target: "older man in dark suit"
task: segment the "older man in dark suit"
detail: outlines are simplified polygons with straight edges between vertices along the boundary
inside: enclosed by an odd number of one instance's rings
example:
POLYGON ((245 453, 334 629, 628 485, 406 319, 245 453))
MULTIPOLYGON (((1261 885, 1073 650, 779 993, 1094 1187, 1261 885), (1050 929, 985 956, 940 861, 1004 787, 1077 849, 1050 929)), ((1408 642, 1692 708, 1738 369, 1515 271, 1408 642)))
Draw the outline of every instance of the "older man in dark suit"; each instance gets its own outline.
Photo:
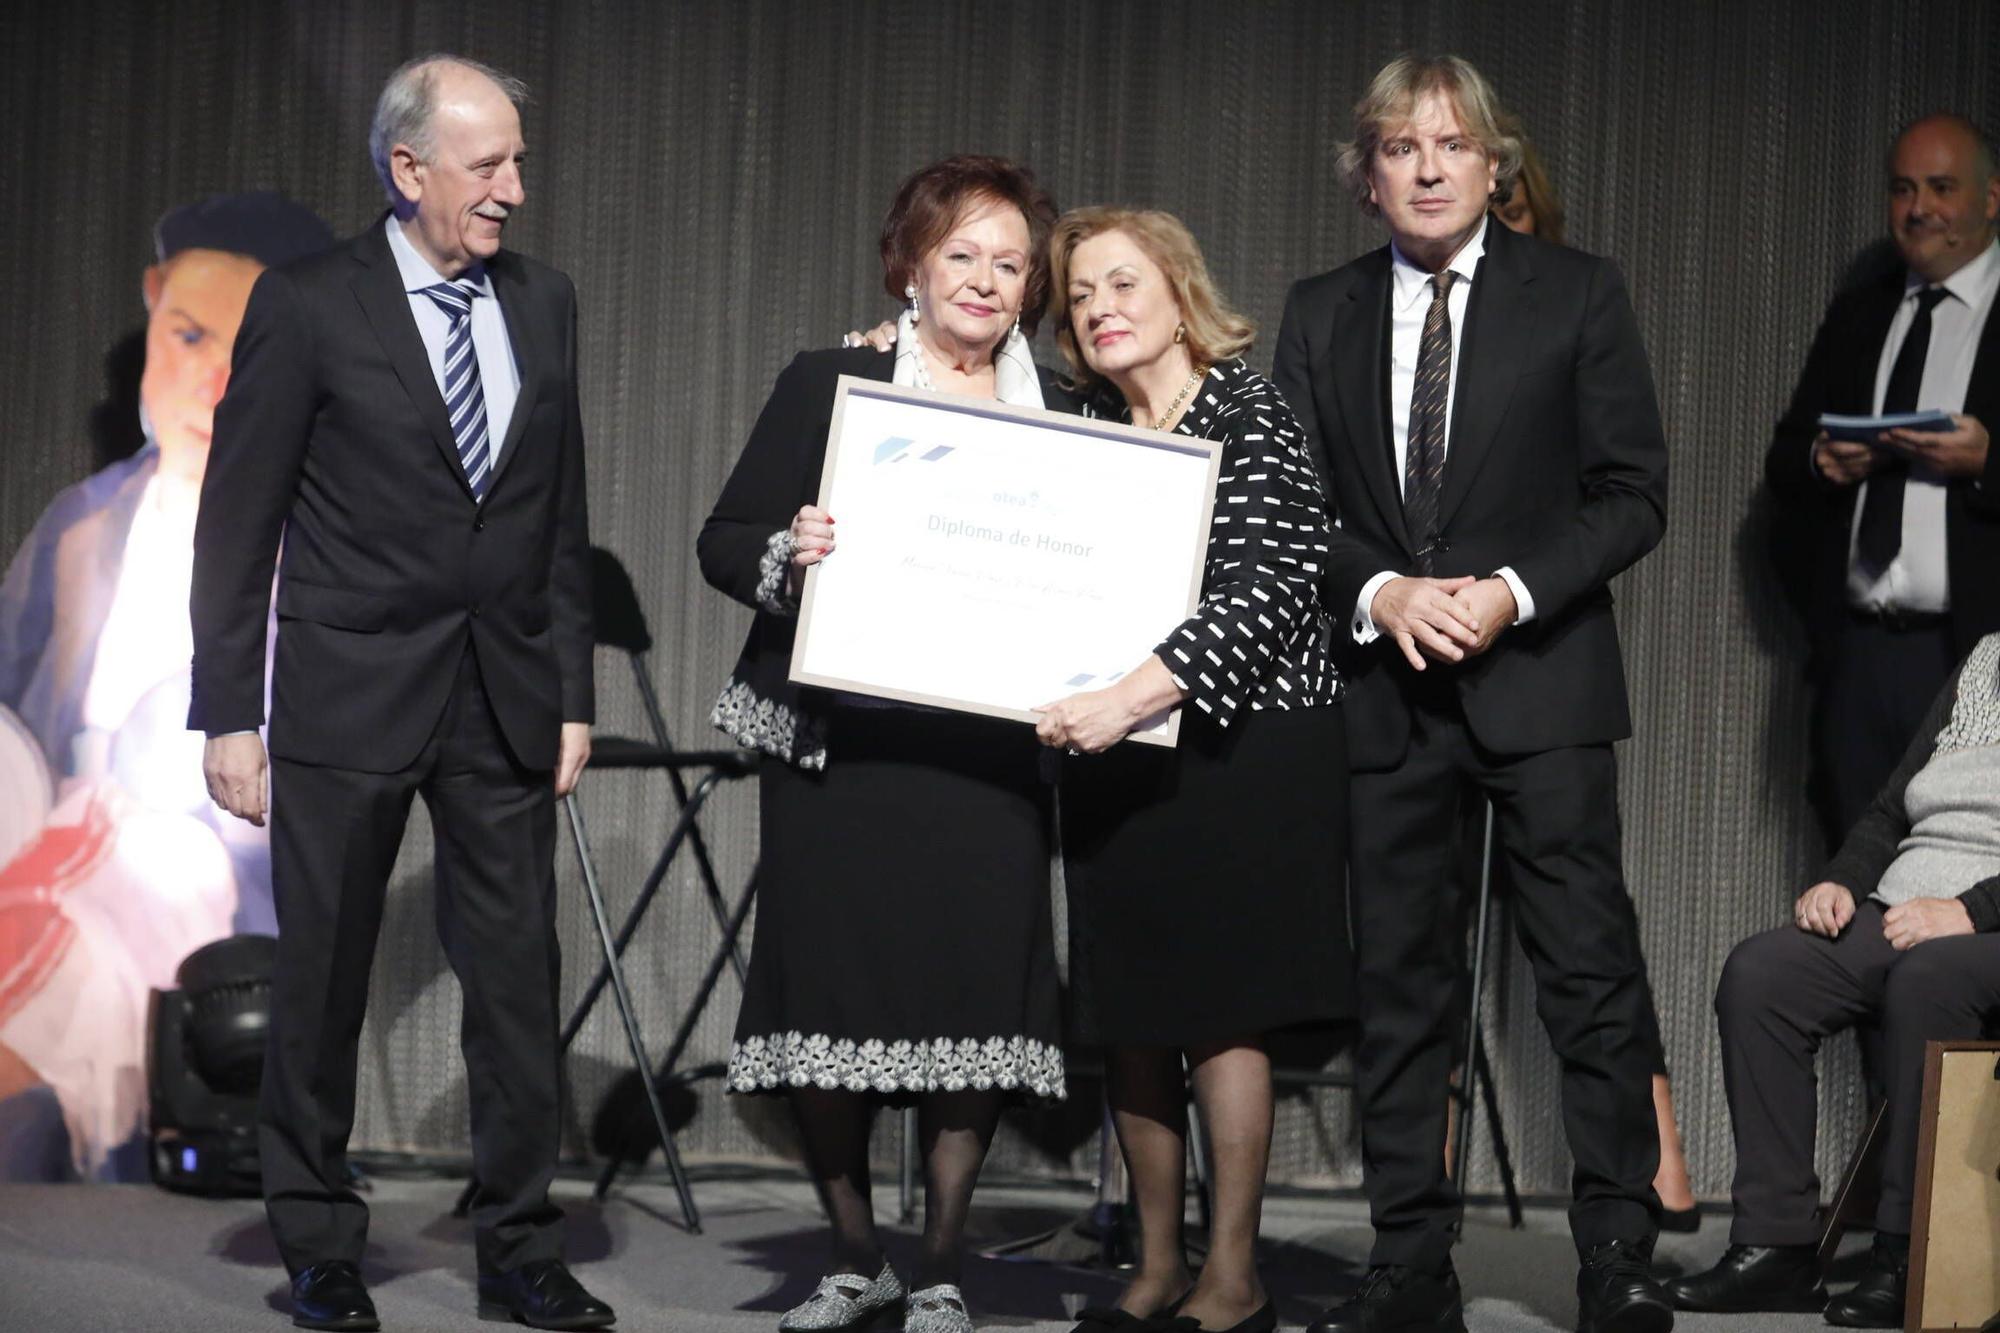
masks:
POLYGON ((1355 137, 1341 161, 1365 211, 1386 221, 1392 244, 1292 289, 1279 338, 1274 377, 1316 441, 1340 527, 1329 563, 1327 603, 1350 617, 1351 892, 1361 973, 1359 1070, 1365 1173, 1377 1238, 1363 1291, 1311 1326, 1326 1333, 1462 1328, 1462 1302, 1449 1253, 1461 1226, 1462 1200, 1443 1170, 1453 952, 1437 927, 1452 889, 1452 832, 1462 800, 1489 795, 1546 1026, 1563 1064, 1562 1110, 1576 1169, 1571 1224, 1580 1255, 1580 1328, 1633 1333, 1671 1328, 1673 1311, 1648 1271, 1658 1209, 1646 1000, 1635 916, 1622 879, 1613 743, 1631 728, 1608 581, 1651 549, 1664 531, 1667 455, 1646 355, 1616 266, 1488 224, 1489 199, 1520 163, 1485 80, 1462 59, 1402 57, 1385 67, 1357 107, 1355 137))
POLYGON ((267 271, 252 292, 217 421, 196 536, 192 726, 208 734, 205 770, 216 803, 255 823, 272 811, 273 882, 280 932, 259 1138, 268 1215, 292 1282, 296 1324, 310 1328, 375 1329, 377 1316, 359 1274, 368 1213, 345 1179, 345 1146, 354 1115, 357 1045, 384 893, 413 797, 424 797, 435 829, 440 936, 461 986, 478 1196, 473 1206, 482 1308, 542 1328, 602 1328, 614 1317, 561 1263, 561 1213, 547 1197, 559 1148, 553 799, 573 785, 588 755, 593 699, 583 443, 577 397, 574 287, 564 275, 500 248, 503 226, 524 198, 518 82, 470 61, 442 55, 411 62, 391 76, 378 105, 370 145, 393 205, 382 222, 323 256, 267 271), (261 737, 267 598, 282 533, 267 770, 261 737))
POLYGON ((1889 221, 1900 264, 1836 296, 1815 336, 1804 370, 1766 456, 1766 476, 1778 510, 1779 554, 1788 587, 1803 609, 1812 649, 1814 798, 1829 849, 1839 847, 1896 765, 1938 687, 1980 637, 2000 625, 2000 475, 1988 430, 2000 416, 2000 322, 1990 318, 2000 284, 2000 150, 1981 129, 1955 115, 1937 114, 1917 119, 1896 138, 1888 162, 1889 221), (1821 413, 1870 415, 1935 409, 1952 414, 1953 429, 1937 432, 1889 431, 1872 443, 1829 439, 1818 427, 1821 413))

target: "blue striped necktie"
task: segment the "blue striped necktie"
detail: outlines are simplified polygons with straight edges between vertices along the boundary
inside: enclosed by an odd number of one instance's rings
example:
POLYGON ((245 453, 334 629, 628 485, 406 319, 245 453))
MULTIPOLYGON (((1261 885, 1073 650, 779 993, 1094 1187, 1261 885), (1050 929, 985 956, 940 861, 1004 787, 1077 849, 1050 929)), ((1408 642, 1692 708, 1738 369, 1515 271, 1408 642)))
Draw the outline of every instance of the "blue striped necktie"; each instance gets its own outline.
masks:
POLYGON ((470 316, 477 289, 469 282, 442 282, 422 291, 447 317, 449 325, 443 368, 443 394, 464 473, 475 500, 482 499, 491 477, 488 419, 476 352, 473 344, 470 316))

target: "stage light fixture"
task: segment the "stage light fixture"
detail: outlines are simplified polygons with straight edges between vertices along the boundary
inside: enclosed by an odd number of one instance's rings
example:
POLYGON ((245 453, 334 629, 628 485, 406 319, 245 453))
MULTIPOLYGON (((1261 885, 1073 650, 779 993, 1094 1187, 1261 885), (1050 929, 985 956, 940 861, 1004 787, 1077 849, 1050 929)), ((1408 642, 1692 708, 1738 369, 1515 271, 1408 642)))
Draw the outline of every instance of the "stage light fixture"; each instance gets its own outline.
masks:
POLYGON ((270 1014, 270 985, 277 941, 268 935, 237 935, 205 945, 183 960, 176 972, 177 989, 152 991, 148 1017, 148 1070, 151 1175, 156 1184, 173 1191, 220 1196, 256 1195, 261 1187, 256 1136, 257 1097, 270 1014))

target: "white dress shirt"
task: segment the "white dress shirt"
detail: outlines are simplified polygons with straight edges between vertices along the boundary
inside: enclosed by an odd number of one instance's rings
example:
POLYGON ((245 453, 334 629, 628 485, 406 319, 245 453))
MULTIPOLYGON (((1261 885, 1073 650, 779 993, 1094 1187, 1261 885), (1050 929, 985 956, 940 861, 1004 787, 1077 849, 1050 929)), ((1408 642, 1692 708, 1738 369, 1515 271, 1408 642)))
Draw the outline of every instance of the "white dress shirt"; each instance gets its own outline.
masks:
MULTIPOLYGON (((1390 342, 1389 399, 1396 474, 1399 490, 1406 485, 1408 442, 1413 397, 1423 329, 1433 297, 1432 274, 1409 260, 1392 240, 1391 338, 1390 342)), ((1455 388, 1471 288, 1484 252, 1485 225, 1480 228, 1445 266, 1456 275, 1447 299, 1452 345, 1451 374, 1446 396, 1445 439, 1448 448, 1456 402, 1455 388)), ((1400 575, 1387 569, 1370 578, 1359 593, 1351 628, 1356 643, 1368 643, 1379 636, 1369 608, 1382 586, 1400 575)), ((1510 566, 1493 571, 1507 583, 1517 603, 1516 623, 1527 623, 1534 616, 1533 598, 1510 566)), ((1499 225, 1489 219, 1485 226, 1499 225)))
MULTIPOLYGON (((1864 610, 1930 613, 1950 611, 1946 532, 1947 482, 1937 475, 1912 468, 1905 480, 1901 549, 1885 570, 1873 574, 1857 558, 1858 535, 1868 484, 1864 479, 1857 496, 1849 547, 1848 597, 1851 604, 1864 610)), ((1980 340, 2000 286, 2000 240, 1996 240, 1978 257, 1939 284, 1949 294, 1931 310, 1931 328, 1916 409, 1962 413, 1980 340)), ((1887 333, 1878 363, 1873 403, 1880 413, 1893 365, 1916 316, 1918 294, 1927 284, 1913 273, 1887 333)))
MULTIPOLYGON (((458 282, 471 284, 477 294, 470 314, 472 337, 487 411, 489 459, 496 467, 518 396, 520 379, 499 301, 495 299, 490 277, 482 264, 476 264, 460 275, 458 282)), ((420 255, 405 234, 403 227, 392 214, 385 222, 388 239, 441 395, 444 390, 444 359, 450 328, 450 319, 428 296, 422 295, 423 289, 448 281, 420 255)))

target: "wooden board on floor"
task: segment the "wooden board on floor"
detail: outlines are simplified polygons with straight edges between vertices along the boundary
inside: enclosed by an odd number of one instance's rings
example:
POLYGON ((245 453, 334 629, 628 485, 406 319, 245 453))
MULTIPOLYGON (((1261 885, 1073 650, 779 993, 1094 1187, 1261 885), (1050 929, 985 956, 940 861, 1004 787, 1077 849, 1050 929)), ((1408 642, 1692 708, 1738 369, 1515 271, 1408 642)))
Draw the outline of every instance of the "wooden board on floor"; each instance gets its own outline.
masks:
POLYGON ((1930 1042, 1927 1047, 1913 1220, 1912 1259, 1905 1327, 1910 1333, 1983 1328, 2000 1313, 2000 1042, 1930 1042))

